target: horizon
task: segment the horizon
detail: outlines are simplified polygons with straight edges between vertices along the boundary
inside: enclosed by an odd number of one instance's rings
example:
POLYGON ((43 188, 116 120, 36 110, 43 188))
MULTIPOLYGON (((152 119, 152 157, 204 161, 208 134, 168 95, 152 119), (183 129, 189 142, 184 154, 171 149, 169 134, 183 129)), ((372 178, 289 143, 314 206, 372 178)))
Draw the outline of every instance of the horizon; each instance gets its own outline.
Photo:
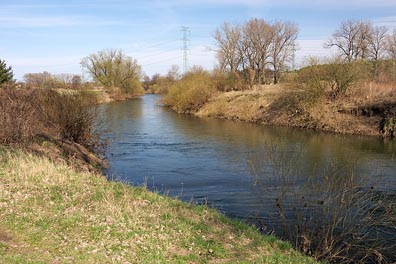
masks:
POLYGON ((150 76, 156 73, 165 74, 172 65, 178 65, 179 69, 183 69, 183 44, 182 25, 190 29, 190 41, 188 59, 189 66, 200 65, 209 70, 213 69, 216 63, 215 52, 215 42, 212 36, 215 30, 225 22, 242 23, 252 18, 261 18, 267 21, 290 21, 296 23, 299 29, 296 53, 296 67, 302 66, 306 57, 313 56, 321 57, 331 55, 335 50, 324 48, 323 43, 330 38, 333 32, 339 28, 341 22, 349 19, 360 20, 370 20, 375 25, 387 26, 390 32, 396 29, 396 2, 387 0, 373 2, 365 0, 361 1, 354 0, 346 1, 341 4, 336 1, 300 1, 296 3, 290 0, 273 1, 269 0, 234 0, 230 1, 220 0, 183 1, 179 0, 163 1, 137 1, 115 0, 111 1, 73 0, 67 2, 43 0, 34 1, 22 0, 14 1, 6 0, 1 4, 0 17, 0 27, 2 31, 2 43, 0 47, 0 59, 5 60, 8 66, 12 67, 16 80, 21 81, 25 73, 34 73, 46 71, 52 74, 81 74, 80 60, 84 57, 107 48, 120 49, 137 61, 142 67, 144 73, 150 76))

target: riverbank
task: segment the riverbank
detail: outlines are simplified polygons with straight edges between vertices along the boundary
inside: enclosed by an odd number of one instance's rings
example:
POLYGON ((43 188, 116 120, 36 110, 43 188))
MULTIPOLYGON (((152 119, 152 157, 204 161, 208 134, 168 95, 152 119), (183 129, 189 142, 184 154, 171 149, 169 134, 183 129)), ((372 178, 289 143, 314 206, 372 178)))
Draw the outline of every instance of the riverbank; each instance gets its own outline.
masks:
POLYGON ((210 100, 201 106, 199 110, 192 114, 202 117, 210 117, 243 121, 271 125, 294 127, 312 129, 322 131, 346 134, 377 136, 383 136, 380 128, 385 112, 389 111, 389 108, 395 108, 396 102, 395 95, 396 89, 392 87, 385 91, 379 87, 373 87, 367 92, 357 88, 351 89, 350 93, 341 99, 333 101, 324 99, 314 104, 302 107, 295 105, 297 100, 295 98, 307 96, 300 91, 280 85, 269 85, 265 86, 261 86, 253 90, 235 91, 219 93, 213 96, 210 100))
POLYGON ((292 250, 290 244, 260 234, 253 228, 239 222, 235 222, 214 211, 202 206, 195 206, 150 192, 142 187, 131 187, 121 183, 107 181, 102 175, 86 172, 79 172, 60 162, 55 163, 44 157, 39 157, 19 151, 10 152, 3 149, 0 158, 0 220, 0 258, 6 263, 163 263, 167 262, 188 263, 315 263, 312 259, 304 257, 292 250))
POLYGON ((104 90, 106 89, 100 88, 101 89, 96 88, 96 89, 87 90, 88 93, 90 93, 96 97, 97 101, 98 104, 111 103, 109 102, 120 101, 128 100, 144 95, 144 93, 132 94, 127 94, 119 92, 111 92, 104 90))

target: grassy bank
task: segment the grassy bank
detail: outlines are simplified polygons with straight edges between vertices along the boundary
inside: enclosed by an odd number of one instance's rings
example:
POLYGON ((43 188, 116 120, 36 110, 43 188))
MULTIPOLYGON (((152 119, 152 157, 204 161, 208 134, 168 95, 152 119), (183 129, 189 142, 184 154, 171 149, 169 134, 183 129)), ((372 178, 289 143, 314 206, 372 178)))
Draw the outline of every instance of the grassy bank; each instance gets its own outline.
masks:
POLYGON ((369 95, 380 93, 382 89, 371 89, 371 92, 362 92, 362 90, 369 90, 367 87, 352 89, 349 95, 337 101, 323 100, 319 100, 310 106, 308 102, 303 101, 299 98, 307 98, 305 92, 291 89, 286 85, 270 85, 266 86, 262 86, 254 90, 236 91, 221 93, 214 96, 194 114, 198 116, 204 116, 273 125, 304 128, 344 134, 355 134, 362 135, 381 136, 380 124, 383 119, 382 110, 377 113, 369 113, 374 109, 380 109, 382 105, 391 104, 395 104, 394 95, 396 91, 394 88, 389 90, 384 96, 380 98, 375 95, 369 95))
POLYGON ((394 81, 387 77, 382 80, 377 76, 371 76, 371 64, 364 62, 356 62, 357 63, 343 64, 333 63, 309 66, 294 72, 285 73, 284 81, 276 85, 250 85, 244 84, 243 80, 236 81, 227 75, 222 79, 217 75, 201 72, 192 72, 187 74, 168 88, 163 97, 163 102, 177 112, 204 116, 265 124, 305 128, 345 134, 353 134, 392 137, 396 137, 396 86, 394 81))
POLYGON ((141 187, 130 187, 121 183, 109 182, 101 175, 77 172, 64 164, 55 164, 45 158, 41 158, 19 151, 11 153, 3 150, 0 162, 0 257, 2 263, 194 263, 315 263, 312 259, 302 256, 291 249, 290 244, 276 240, 274 237, 262 236, 252 228, 238 222, 232 221, 214 211, 202 206, 194 206, 150 192, 141 187))

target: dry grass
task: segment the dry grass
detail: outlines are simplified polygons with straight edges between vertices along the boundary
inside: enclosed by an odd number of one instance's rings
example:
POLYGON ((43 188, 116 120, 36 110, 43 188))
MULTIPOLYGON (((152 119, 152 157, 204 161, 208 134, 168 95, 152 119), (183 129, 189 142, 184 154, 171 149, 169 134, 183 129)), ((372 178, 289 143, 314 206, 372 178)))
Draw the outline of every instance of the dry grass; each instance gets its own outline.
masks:
POLYGON ((364 82, 357 85, 348 93, 348 100, 352 103, 356 105, 364 105, 376 103, 392 102, 396 102, 396 83, 380 83, 370 81, 372 82, 364 82))
POLYGON ((64 164, 55 164, 46 159, 19 152, 12 153, 2 150, 0 157, 0 258, 2 263, 194 263, 313 263, 313 260, 302 256, 291 249, 290 244, 279 241, 272 237, 262 236, 252 228, 240 223, 231 221, 218 213, 205 207, 197 207, 147 191, 145 188, 131 187, 120 183, 108 182, 103 176, 76 172, 64 164))
POLYGON ((354 134, 379 136, 380 132, 379 128, 382 117, 380 113, 369 115, 364 112, 369 112, 372 107, 379 107, 381 110, 383 104, 396 105, 396 85, 391 83, 382 84, 373 82, 366 82, 362 83, 358 83, 348 91, 347 95, 336 100, 331 100, 326 98, 326 90, 321 98, 302 89, 290 87, 284 84, 280 85, 257 86, 252 90, 227 92, 221 93, 214 97, 199 110, 196 115, 252 122, 275 125, 299 127, 345 134, 354 134))
POLYGON ((219 95, 213 98, 198 111, 195 115, 202 116, 207 116, 219 118, 231 119, 250 122, 257 122, 261 121, 263 115, 270 106, 272 101, 279 97, 280 94, 279 89, 284 90, 281 86, 271 86, 263 87, 265 86, 257 87, 253 90, 237 91, 233 91, 219 94, 219 95))

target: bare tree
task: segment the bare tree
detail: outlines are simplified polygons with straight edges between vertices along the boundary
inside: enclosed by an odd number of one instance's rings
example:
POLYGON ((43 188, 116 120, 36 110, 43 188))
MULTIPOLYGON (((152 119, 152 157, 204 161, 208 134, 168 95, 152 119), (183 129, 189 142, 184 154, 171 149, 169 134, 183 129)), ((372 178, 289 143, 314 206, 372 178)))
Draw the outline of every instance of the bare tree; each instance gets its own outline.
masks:
POLYGON ((356 47, 357 52, 356 55, 355 60, 360 59, 367 59, 369 55, 369 42, 372 36, 372 31, 373 27, 371 22, 369 21, 360 21, 362 22, 358 22, 358 31, 356 47))
POLYGON ((393 34, 387 36, 386 41, 386 51, 388 56, 391 60, 396 61, 396 29, 395 31, 394 29, 393 34))
POLYGON ((278 22, 271 24, 261 19, 254 18, 250 20, 242 25, 225 23, 221 28, 216 30, 214 37, 217 43, 217 58, 219 62, 221 71, 228 71, 233 76, 243 74, 246 81, 250 83, 252 75, 260 85, 265 80, 265 73, 268 69, 269 64, 272 68, 274 84, 279 81, 280 72, 285 69, 288 61, 292 59, 296 40, 298 32, 297 26, 290 22, 278 22))
POLYGON ((298 31, 298 27, 294 23, 290 22, 275 22, 272 27, 273 32, 274 32, 271 45, 271 62, 273 69, 273 78, 274 84, 278 83, 280 75, 281 70, 283 70, 288 60, 292 58, 295 46, 295 41, 297 37, 298 31))
POLYGON ((235 24, 224 23, 221 28, 216 30, 213 36, 217 44, 217 58, 220 64, 220 68, 223 70, 229 68, 230 72, 234 73, 233 72, 237 71, 242 59, 240 55, 239 45, 241 37, 241 31, 239 25, 235 24))
POLYGON ((327 47, 337 47, 340 52, 341 57, 345 58, 346 62, 351 62, 360 58, 366 58, 367 56, 368 45, 370 34, 371 22, 365 22, 352 20, 348 20, 343 22, 338 30, 333 33, 332 38, 324 45, 327 47))
POLYGON ((244 51, 243 55, 246 56, 247 60, 249 64, 249 70, 255 70, 255 75, 259 84, 265 79, 265 71, 266 65, 270 63, 270 58, 271 54, 270 50, 273 39, 274 32, 271 25, 266 22, 262 19, 254 18, 245 23, 242 28, 243 32, 244 46, 242 50, 244 51))
POLYGON ((178 65, 172 65, 170 69, 168 70, 167 77, 170 81, 175 81, 180 79, 181 77, 180 70, 178 65))
POLYGON ((368 57, 373 60, 376 61, 382 59, 384 53, 386 48, 386 43, 387 33, 388 29, 384 26, 375 26, 371 28, 371 32, 368 39, 368 53, 369 51, 368 57))
POLYGON ((48 82, 52 77, 53 76, 49 73, 45 71, 41 73, 28 73, 23 76, 24 82, 25 80, 26 85, 33 87, 39 88, 43 88, 48 82))
POLYGON ((373 64, 374 68, 373 72, 375 76, 379 76, 378 75, 379 60, 383 59, 383 57, 386 47, 387 28, 384 26, 371 26, 369 35, 368 40, 368 59, 373 61, 373 64))
POLYGON ((393 34, 388 35, 386 41, 386 49, 387 55, 391 60, 393 65, 394 79, 395 81, 396 79, 396 29, 395 31, 394 29, 393 34))

